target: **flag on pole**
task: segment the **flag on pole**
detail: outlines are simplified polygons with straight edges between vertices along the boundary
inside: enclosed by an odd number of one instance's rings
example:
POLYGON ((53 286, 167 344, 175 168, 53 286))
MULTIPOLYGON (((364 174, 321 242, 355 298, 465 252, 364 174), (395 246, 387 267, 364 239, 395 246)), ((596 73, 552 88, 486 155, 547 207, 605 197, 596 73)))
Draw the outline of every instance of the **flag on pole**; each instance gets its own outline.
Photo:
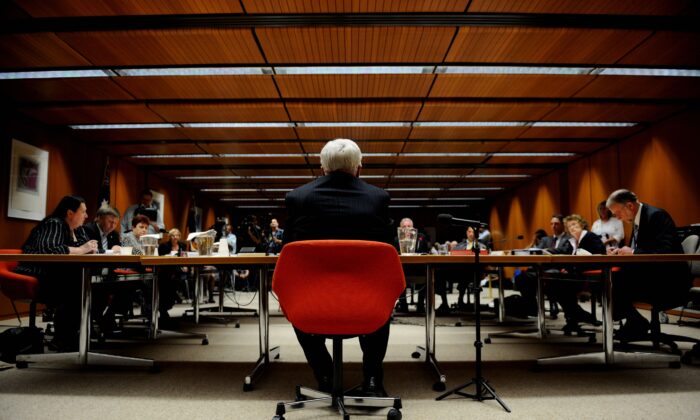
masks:
POLYGON ((109 205, 110 201, 110 183, 109 160, 109 156, 107 156, 101 185, 99 190, 98 197, 98 208, 109 205))

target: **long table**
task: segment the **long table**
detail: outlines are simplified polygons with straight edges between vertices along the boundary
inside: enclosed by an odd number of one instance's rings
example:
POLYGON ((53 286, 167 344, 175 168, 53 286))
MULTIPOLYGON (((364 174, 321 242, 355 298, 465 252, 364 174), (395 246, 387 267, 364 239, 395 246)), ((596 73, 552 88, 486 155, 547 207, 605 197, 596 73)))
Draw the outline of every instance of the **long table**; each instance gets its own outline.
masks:
MULTIPOLYGON (((279 357, 279 347, 269 348, 269 288, 268 269, 276 264, 277 256, 253 255, 240 255, 228 257, 145 257, 92 255, 80 256, 19 254, 15 255, 0 255, 0 260, 43 262, 77 263, 83 265, 83 318, 81 322, 81 341, 78 359, 87 365, 89 344, 89 300, 90 280, 87 268, 97 266, 119 266, 139 264, 154 268, 154 274, 160 266, 188 266, 199 267, 207 265, 236 267, 245 266, 260 266, 259 305, 259 357, 252 371, 244 380, 244 390, 250 390, 255 380, 274 359, 279 357)), ((656 255, 651 256, 643 255, 619 256, 576 256, 544 255, 534 256, 486 255, 480 256, 480 265, 485 266, 531 266, 546 267, 570 264, 599 268, 603 269, 603 352, 539 360, 543 364, 570 363, 580 362, 614 364, 676 361, 677 356, 646 353, 635 353, 615 351, 613 347, 612 293, 613 281, 611 267, 630 264, 691 261, 700 261, 700 255, 656 255)), ((444 389, 446 377, 440 370, 435 354, 435 313, 434 268, 439 265, 474 265, 475 257, 471 255, 450 256, 436 255, 405 255, 400 257, 403 264, 420 264, 426 266, 427 287, 425 347, 418 347, 438 379, 433 388, 444 389)), ((539 337, 546 337, 544 306, 541 287, 538 293, 538 323, 539 337)), ((499 281, 499 297, 503 298, 502 281, 499 281)), ((108 356, 91 352, 95 359, 108 356)))
MULTIPOLYGON (((51 255, 45 254, 41 255, 25 254, 0 254, 0 261, 12 261, 51 264, 72 264, 81 266, 82 291, 81 298, 81 317, 78 352, 18 355, 16 359, 19 367, 31 363, 56 363, 82 366, 97 365, 153 367, 153 361, 148 359, 136 358, 90 352, 91 312, 91 296, 92 292, 91 269, 95 268, 140 267, 141 261, 139 256, 108 255, 102 254, 78 255, 51 255)), ((157 293, 154 293, 154 299, 157 299, 157 293)))

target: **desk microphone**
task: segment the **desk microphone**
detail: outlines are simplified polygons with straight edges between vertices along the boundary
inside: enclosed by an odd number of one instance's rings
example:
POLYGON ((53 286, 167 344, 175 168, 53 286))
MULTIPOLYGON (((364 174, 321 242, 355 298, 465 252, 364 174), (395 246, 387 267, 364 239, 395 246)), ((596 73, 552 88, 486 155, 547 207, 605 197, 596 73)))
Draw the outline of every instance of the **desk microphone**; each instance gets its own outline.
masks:
POLYGON ((439 214, 437 218, 439 222, 444 223, 448 223, 454 226, 465 226, 469 227, 480 226, 484 227, 487 226, 487 223, 475 220, 456 218, 449 214, 439 214))

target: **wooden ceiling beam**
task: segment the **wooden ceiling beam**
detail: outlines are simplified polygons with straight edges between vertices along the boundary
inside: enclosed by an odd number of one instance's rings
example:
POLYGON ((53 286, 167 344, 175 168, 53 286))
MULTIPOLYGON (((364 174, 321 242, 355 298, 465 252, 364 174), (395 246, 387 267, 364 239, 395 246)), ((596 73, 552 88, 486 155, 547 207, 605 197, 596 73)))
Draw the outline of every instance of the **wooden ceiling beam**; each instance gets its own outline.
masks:
POLYGON ((360 14, 267 14, 255 15, 233 14, 194 15, 99 16, 21 19, 5 21, 0 29, 1 34, 17 33, 95 31, 189 28, 203 28, 303 27, 324 26, 443 26, 459 27, 470 26, 508 26, 515 27, 639 29, 698 32, 697 17, 688 15, 674 16, 597 15, 577 14, 540 14, 474 13, 459 14, 431 13, 364 13, 360 14))

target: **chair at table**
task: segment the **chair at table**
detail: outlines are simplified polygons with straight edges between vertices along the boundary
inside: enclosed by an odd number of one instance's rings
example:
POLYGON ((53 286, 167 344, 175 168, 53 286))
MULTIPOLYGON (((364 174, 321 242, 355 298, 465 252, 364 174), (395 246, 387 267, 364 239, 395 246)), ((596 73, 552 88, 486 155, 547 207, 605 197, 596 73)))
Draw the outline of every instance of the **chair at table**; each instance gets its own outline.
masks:
MULTIPOLYGON (((674 308, 656 304, 652 304, 651 309, 651 318, 650 333, 628 341, 626 343, 651 341, 653 349, 659 349, 661 344, 668 346, 674 354, 682 354, 675 342, 684 342, 695 343, 694 349, 686 353, 682 360, 689 363, 692 359, 700 356, 700 340, 695 338, 677 335, 662 333, 660 327, 661 323, 660 316, 665 311, 674 308)), ((698 247, 699 237, 696 235, 691 235, 683 240, 682 245, 685 254, 700 254, 698 247)), ((700 277, 700 262, 688 262, 693 277, 700 277)), ((678 300, 683 302, 683 297, 678 300)))
POLYGON ((308 334, 320 335, 333 339, 333 390, 330 394, 299 386, 296 388, 297 402, 278 403, 275 419, 282 420, 287 409, 297 409, 316 406, 331 406, 337 408, 345 420, 350 418, 344 406, 392 407, 388 414, 388 419, 401 419, 401 401, 399 397, 391 398, 349 396, 343 389, 342 366, 342 339, 375 332, 389 320, 397 297, 405 290, 405 280, 399 257, 394 247, 384 243, 352 240, 315 240, 295 242, 284 246, 274 272, 272 287, 287 318, 294 327, 308 334))
MULTIPOLYGON (((21 319, 14 301, 22 301, 29 302, 29 327, 36 327, 36 308, 39 286, 38 278, 13 272, 18 263, 14 261, 0 261, 0 291, 10 299, 14 311, 21 326, 21 319)), ((23 252, 18 249, 0 249, 0 254, 20 254, 23 252)))

